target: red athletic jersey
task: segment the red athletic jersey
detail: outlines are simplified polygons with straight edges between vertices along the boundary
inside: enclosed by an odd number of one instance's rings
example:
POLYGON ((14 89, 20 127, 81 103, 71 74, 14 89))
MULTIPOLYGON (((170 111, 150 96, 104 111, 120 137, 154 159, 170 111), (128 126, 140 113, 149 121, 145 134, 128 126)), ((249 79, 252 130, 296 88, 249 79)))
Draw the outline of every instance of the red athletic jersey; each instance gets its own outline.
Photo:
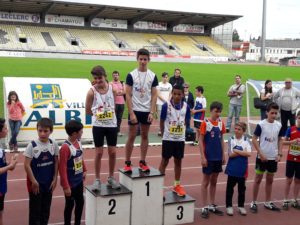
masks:
MULTIPOLYGON (((298 144, 294 144, 290 145, 287 157, 288 162, 289 161, 300 162, 300 143, 296 143, 298 144)), ((300 132, 296 126, 292 126, 294 127, 291 127, 290 138, 290 140, 294 140, 295 139, 300 138, 300 132)))

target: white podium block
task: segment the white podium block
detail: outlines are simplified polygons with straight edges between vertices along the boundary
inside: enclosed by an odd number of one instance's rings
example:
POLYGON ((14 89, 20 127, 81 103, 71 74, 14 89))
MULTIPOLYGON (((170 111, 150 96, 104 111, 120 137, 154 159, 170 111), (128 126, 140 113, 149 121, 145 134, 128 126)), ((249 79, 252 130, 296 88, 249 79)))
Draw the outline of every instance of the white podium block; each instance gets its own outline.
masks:
POLYGON ((99 224, 112 225, 119 224, 130 225, 130 213, 131 195, 131 191, 125 187, 121 185, 121 189, 115 190, 109 187, 105 184, 101 184, 101 191, 93 191, 91 186, 86 186, 86 216, 85 214, 86 221, 86 225, 101 225, 99 224))
POLYGON ((184 197, 180 197, 178 196, 174 193, 170 191, 166 193, 165 197, 164 208, 164 225, 171 225, 180 224, 193 223, 194 221, 194 215, 195 199, 194 199, 188 195, 184 197))
POLYGON ((164 175, 154 168, 150 168, 150 172, 143 173, 137 168, 133 168, 132 174, 127 174, 120 170, 119 171, 119 175, 120 183, 130 190, 132 191, 131 204, 131 225, 162 225, 163 221, 163 191, 164 175))

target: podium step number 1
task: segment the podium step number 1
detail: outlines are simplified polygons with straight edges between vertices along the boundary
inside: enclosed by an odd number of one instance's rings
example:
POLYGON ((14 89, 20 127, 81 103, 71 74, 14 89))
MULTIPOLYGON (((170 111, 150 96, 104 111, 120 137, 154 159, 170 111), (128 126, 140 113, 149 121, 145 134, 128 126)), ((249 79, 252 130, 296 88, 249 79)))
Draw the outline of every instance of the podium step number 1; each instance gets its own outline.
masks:
POLYGON ((115 190, 109 187, 105 184, 101 184, 101 191, 94 192, 92 186, 86 186, 86 225, 98 225, 102 224, 109 225, 113 225, 117 224, 128 225, 130 224, 130 213, 131 191, 122 185, 120 190, 115 190))
POLYGON ((132 191, 131 204, 131 225, 163 225, 163 190, 164 176, 156 169, 150 167, 150 172, 143 173, 137 168, 133 168, 132 174, 127 174, 120 170, 119 171, 120 183, 128 189, 132 191))

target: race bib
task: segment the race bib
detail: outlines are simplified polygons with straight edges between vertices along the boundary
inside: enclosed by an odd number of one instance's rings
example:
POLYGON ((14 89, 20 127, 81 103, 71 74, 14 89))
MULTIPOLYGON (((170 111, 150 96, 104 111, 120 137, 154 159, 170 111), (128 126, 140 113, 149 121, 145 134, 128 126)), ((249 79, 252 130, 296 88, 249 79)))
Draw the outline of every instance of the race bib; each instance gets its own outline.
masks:
POLYGON ((83 171, 83 167, 82 158, 80 155, 80 157, 74 158, 74 164, 75 174, 80 173, 84 172, 83 171))
POLYGON ((300 154, 300 145, 294 144, 293 143, 290 147, 290 154, 294 156, 299 156, 300 154))
POLYGON ((113 119, 113 112, 111 111, 106 111, 102 112, 98 112, 96 115, 96 117, 98 121, 103 121, 101 122, 105 121, 108 121, 113 119))
POLYGON ((184 126, 180 125, 175 125, 177 126, 170 126, 169 131, 170 134, 174 136, 182 136, 184 133, 184 126))

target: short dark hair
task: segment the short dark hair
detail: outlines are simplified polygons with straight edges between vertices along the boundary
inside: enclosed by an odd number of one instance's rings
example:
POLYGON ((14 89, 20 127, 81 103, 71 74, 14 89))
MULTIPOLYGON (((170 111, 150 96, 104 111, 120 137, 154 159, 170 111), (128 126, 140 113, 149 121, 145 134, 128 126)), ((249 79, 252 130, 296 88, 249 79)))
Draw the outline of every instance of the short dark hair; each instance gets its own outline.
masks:
POLYGON ((268 112, 272 110, 272 109, 279 110, 279 107, 277 103, 273 102, 272 102, 268 104, 267 107, 266 111, 268 112))
POLYGON ((119 72, 115 70, 115 72, 114 70, 112 74, 119 74, 119 72))
POLYGON ((5 124, 5 119, 4 118, 0 118, 0 131, 1 133, 3 129, 5 124))
POLYGON ((238 126, 242 128, 243 132, 245 132, 247 128, 247 124, 244 122, 238 122, 234 125, 237 126, 238 126))
POLYGON ((65 125, 65 129, 67 134, 70 136, 75 132, 79 132, 82 128, 83 130, 83 124, 79 121, 75 120, 72 120, 68 121, 65 125))
POLYGON ((91 71, 91 74, 94 76, 102 76, 106 77, 107 75, 106 76, 106 72, 104 68, 105 67, 103 67, 99 65, 98 65, 94 67, 93 67, 91 71))
POLYGON ((210 111, 214 111, 212 110, 216 109, 220 111, 222 111, 223 107, 223 104, 220 102, 215 101, 211 103, 210 107, 210 111))
POLYGON ((173 71, 176 72, 174 71, 179 71, 181 74, 181 69, 177 68, 173 71))
POLYGON ((162 75, 162 77, 168 76, 168 73, 167 72, 163 72, 162 75))
POLYGON ((172 91, 173 93, 173 90, 182 90, 180 91, 184 92, 183 86, 181 85, 177 85, 177 84, 173 86, 172 91))
POLYGON ((37 123, 37 128, 40 127, 45 128, 49 128, 52 133, 53 129, 53 121, 51 119, 47 118, 43 117, 45 118, 41 118, 37 123))
POLYGON ((234 77, 238 77, 241 78, 241 75, 238 74, 234 77))
POLYGON ((149 60, 150 58, 150 53, 147 49, 143 48, 142 48, 138 50, 137 53, 137 57, 138 59, 140 55, 143 55, 148 57, 149 60))
POLYGON ((197 91, 202 93, 203 95, 204 91, 204 88, 201 86, 197 86, 196 89, 197 91))

